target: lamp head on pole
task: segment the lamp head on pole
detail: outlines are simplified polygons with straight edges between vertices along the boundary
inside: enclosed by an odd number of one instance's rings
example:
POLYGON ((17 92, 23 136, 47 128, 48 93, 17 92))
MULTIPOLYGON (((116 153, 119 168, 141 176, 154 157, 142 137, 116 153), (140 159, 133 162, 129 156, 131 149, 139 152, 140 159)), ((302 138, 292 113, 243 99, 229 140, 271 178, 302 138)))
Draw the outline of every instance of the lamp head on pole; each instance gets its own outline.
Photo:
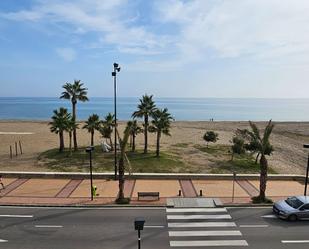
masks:
POLYGON ((94 146, 90 146, 88 147, 87 147, 85 151, 88 153, 92 152, 94 150, 94 146))
POLYGON ((116 74, 116 72, 120 72, 120 67, 118 63, 114 63, 113 66, 114 66, 114 70, 113 74, 112 72, 112 76, 117 76, 115 75, 113 75, 114 72, 114 74, 116 74))

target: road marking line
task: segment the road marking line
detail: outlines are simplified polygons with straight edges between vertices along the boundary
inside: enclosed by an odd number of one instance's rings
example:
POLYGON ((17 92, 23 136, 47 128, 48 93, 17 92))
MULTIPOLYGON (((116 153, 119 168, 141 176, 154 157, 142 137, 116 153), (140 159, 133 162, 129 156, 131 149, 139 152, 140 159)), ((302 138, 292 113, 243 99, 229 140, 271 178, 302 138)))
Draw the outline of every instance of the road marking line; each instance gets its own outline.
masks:
POLYGON ((254 225, 239 225, 239 227, 248 228, 264 228, 270 226, 268 225, 256 225, 252 224, 254 225))
POLYGON ((309 243, 309 240, 283 240, 280 242, 285 243, 309 243))
POLYGON ((233 222, 189 222, 185 223, 168 223, 168 227, 236 227, 236 224, 233 222))
POLYGON ((235 206, 237 207, 227 207, 227 209, 272 209, 272 207, 266 206, 262 206, 252 207, 248 206, 250 207, 239 207, 235 206))
POLYGON ((12 206, 0 205, 0 209, 39 209, 58 210, 164 210, 167 208, 165 207, 116 207, 112 206, 102 207, 82 207, 78 206, 74 207, 54 207, 34 206, 12 206))
POLYGON ((8 240, 6 240, 0 239, 0 243, 8 242, 8 240))
POLYGON ((246 240, 203 240, 199 241, 170 241, 170 246, 173 247, 192 247, 197 246, 195 247, 202 246, 248 246, 248 242, 247 244, 246 240))
POLYGON ((167 207, 166 212, 170 213, 187 212, 203 212, 207 213, 220 212, 227 212, 227 209, 225 208, 168 208, 167 207))
POLYGON ((35 134, 33 132, 0 132, 0 135, 26 135, 35 134))
POLYGON ((15 218, 33 218, 33 215, 0 215, 0 217, 4 217, 15 218))
POLYGON ((277 219, 278 217, 275 215, 264 215, 260 217, 265 218, 273 218, 277 219))
POLYGON ((64 226, 60 225, 35 225, 35 227, 40 228, 61 228, 64 226))
POLYGON ((145 225, 144 228, 165 228, 165 226, 163 225, 145 225))
POLYGON ((240 236, 243 234, 239 231, 225 231, 221 230, 223 231, 169 231, 169 236, 172 237, 176 237, 193 236, 240 236))
POLYGON ((167 215, 167 219, 182 220, 189 219, 193 220, 191 219, 232 219, 232 217, 228 214, 224 214, 226 215, 167 215))

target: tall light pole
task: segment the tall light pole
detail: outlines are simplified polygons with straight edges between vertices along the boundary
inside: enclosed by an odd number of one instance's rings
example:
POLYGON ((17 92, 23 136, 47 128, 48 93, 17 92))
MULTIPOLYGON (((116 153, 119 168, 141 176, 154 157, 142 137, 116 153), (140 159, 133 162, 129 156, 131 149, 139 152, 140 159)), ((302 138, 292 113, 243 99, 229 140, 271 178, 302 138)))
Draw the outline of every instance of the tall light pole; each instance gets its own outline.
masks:
POLYGON ((118 64, 116 63, 113 64, 114 70, 112 73, 112 77, 114 77, 114 134, 115 132, 114 137, 114 179, 117 180, 117 115, 116 98, 116 94, 117 90, 116 85, 116 76, 118 71, 119 73, 120 69, 120 68, 118 64))
MULTIPOLYGON (((307 166, 306 171, 305 186, 304 192, 304 196, 306 196, 307 192, 308 178, 309 164, 309 153, 308 155, 307 166)), ((303 147, 305 148, 309 148, 309 144, 304 144, 303 147)))
POLYGON ((90 186, 91 198, 91 202, 93 199, 93 183, 92 168, 92 151, 94 150, 94 146, 90 146, 86 148, 86 152, 89 153, 89 158, 90 174, 90 186))

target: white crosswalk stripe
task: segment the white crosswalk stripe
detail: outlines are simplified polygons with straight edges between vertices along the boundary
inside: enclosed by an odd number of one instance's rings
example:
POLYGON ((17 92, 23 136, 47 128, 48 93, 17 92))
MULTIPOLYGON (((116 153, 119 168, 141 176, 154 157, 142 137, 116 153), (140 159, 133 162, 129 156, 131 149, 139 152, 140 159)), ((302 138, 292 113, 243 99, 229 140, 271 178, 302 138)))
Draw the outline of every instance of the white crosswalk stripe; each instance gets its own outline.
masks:
POLYGON ((229 214, 226 214, 222 215, 167 215, 167 219, 169 220, 171 219, 176 220, 180 220, 191 219, 189 220, 196 219, 227 219, 231 219, 231 216, 229 214))
POLYGON ((181 223, 168 223, 168 227, 174 228, 173 227, 179 228, 182 227, 192 227, 190 228, 197 227, 236 227, 236 224, 233 222, 185 222, 181 223))
POLYGON ((242 233, 238 230, 230 230, 236 227, 235 222, 227 222, 223 220, 232 219, 232 218, 227 212, 227 208, 167 208, 166 211, 167 215, 170 243, 170 247, 197 247, 204 248, 202 247, 242 246, 248 246, 247 240, 235 239, 241 237, 242 233), (191 239, 199 237, 197 241, 191 239))
POLYGON ((242 235, 240 231, 236 231, 232 230, 233 231, 226 230, 210 231, 206 230, 208 231, 170 231, 169 234, 170 237, 176 237, 195 236, 240 236, 242 235))
POLYGON ((166 211, 168 213, 186 213, 192 212, 197 213, 195 212, 212 213, 227 212, 227 209, 225 208, 167 208, 166 211))
POLYGON ((247 240, 200 240, 196 241, 170 241, 170 246, 173 247, 193 247, 212 246, 248 246, 248 243, 245 241, 247 240))

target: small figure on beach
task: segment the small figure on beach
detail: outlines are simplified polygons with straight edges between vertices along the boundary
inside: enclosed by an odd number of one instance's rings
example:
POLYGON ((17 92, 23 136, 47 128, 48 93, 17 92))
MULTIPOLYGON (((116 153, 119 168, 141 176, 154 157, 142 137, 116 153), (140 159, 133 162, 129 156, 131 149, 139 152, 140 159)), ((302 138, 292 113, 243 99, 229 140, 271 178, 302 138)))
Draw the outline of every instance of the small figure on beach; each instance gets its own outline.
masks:
POLYGON ((0 183, 2 187, 2 189, 5 189, 5 187, 2 180, 2 175, 0 175, 0 183))

